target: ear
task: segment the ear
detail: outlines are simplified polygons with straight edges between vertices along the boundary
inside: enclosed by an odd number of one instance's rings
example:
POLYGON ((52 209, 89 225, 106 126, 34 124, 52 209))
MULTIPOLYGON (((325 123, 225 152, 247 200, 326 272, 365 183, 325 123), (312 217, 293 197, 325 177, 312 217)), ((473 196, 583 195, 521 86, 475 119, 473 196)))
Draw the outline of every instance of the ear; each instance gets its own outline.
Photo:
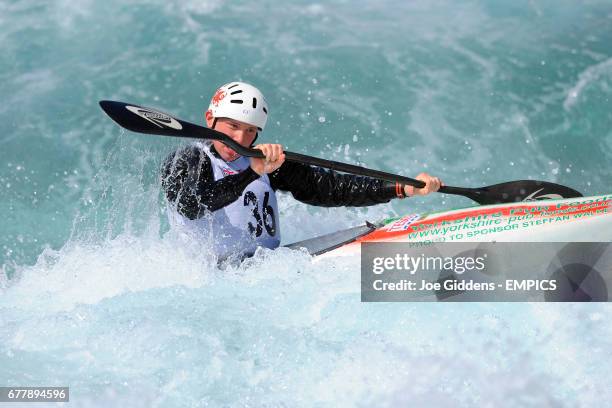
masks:
POLYGON ((205 113, 205 117, 206 123, 208 127, 211 127, 213 122, 214 118, 210 109, 208 109, 205 113))

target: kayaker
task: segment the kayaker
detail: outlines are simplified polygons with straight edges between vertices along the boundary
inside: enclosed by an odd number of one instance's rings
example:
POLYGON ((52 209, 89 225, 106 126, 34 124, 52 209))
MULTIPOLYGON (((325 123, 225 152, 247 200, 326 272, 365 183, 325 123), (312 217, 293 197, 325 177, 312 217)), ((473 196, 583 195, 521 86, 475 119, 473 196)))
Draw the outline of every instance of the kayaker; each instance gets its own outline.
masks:
POLYGON ((262 93, 254 86, 241 82, 231 82, 220 87, 213 96, 205 116, 207 126, 225 134, 243 146, 262 150, 265 159, 243 157, 219 141, 197 142, 178 149, 167 157, 162 166, 162 183, 168 203, 168 212, 171 224, 190 237, 214 237, 214 250, 221 259, 233 254, 241 256, 253 254, 257 246, 276 248, 280 243, 280 233, 276 191, 290 191, 295 199, 308 204, 327 207, 344 206, 367 206, 389 202, 392 198, 402 198, 414 195, 426 195, 439 189, 441 184, 440 179, 421 172, 416 178, 427 184, 421 189, 367 177, 344 174, 313 166, 286 161, 281 144, 253 144, 265 126, 269 113, 267 103, 262 93))

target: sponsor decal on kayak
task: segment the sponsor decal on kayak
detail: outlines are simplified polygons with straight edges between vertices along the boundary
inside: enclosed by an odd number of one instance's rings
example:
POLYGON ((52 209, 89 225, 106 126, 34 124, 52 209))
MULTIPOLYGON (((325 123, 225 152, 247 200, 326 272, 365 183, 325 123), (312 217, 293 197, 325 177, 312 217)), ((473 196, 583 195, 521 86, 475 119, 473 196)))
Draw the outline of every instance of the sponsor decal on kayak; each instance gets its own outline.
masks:
POLYGON ((589 199, 571 202, 567 201, 547 204, 535 204, 525 203, 503 206, 493 206, 486 208, 476 208, 454 211, 443 214, 433 214, 422 216, 416 220, 409 221, 413 215, 400 219, 361 238, 358 242, 395 240, 410 241, 459 241, 463 239, 471 239, 504 232, 534 228, 554 224, 565 224, 578 221, 585 218, 611 214, 612 201, 608 195, 595 199, 589 199))
POLYGON ((161 128, 170 128, 178 130, 182 130, 182 125, 178 121, 172 117, 164 113, 150 109, 127 105, 126 109, 135 114, 161 128))
POLYGON ((394 222, 385 227, 388 232, 401 231, 405 231, 409 226, 420 218, 420 214, 412 214, 405 216, 394 222))

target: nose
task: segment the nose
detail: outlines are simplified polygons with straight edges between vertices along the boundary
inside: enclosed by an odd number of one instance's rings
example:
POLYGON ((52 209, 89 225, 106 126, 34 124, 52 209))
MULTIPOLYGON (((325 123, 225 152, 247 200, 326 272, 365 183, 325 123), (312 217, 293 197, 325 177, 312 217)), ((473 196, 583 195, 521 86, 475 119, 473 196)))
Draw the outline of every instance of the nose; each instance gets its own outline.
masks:
POLYGON ((241 144, 245 141, 247 134, 246 135, 246 130, 240 129, 235 129, 232 133, 232 138, 237 142, 241 144))

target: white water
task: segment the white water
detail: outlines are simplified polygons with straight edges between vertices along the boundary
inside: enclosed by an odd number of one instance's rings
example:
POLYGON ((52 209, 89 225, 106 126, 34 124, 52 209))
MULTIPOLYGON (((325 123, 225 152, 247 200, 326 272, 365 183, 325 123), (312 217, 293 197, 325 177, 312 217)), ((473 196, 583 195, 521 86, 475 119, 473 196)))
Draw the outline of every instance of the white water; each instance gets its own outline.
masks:
POLYGON ((46 250, 34 266, 25 268, 0 292, 0 355, 3 362, 0 380, 4 384, 70 385, 72 400, 80 406, 344 406, 577 406, 588 406, 612 397, 606 376, 612 333, 606 317, 609 306, 545 304, 360 304, 359 260, 346 258, 313 263, 307 254, 284 249, 261 252, 241 266, 219 270, 202 248, 181 246, 172 235, 140 237, 123 234, 98 245, 70 244, 58 251, 46 250))

